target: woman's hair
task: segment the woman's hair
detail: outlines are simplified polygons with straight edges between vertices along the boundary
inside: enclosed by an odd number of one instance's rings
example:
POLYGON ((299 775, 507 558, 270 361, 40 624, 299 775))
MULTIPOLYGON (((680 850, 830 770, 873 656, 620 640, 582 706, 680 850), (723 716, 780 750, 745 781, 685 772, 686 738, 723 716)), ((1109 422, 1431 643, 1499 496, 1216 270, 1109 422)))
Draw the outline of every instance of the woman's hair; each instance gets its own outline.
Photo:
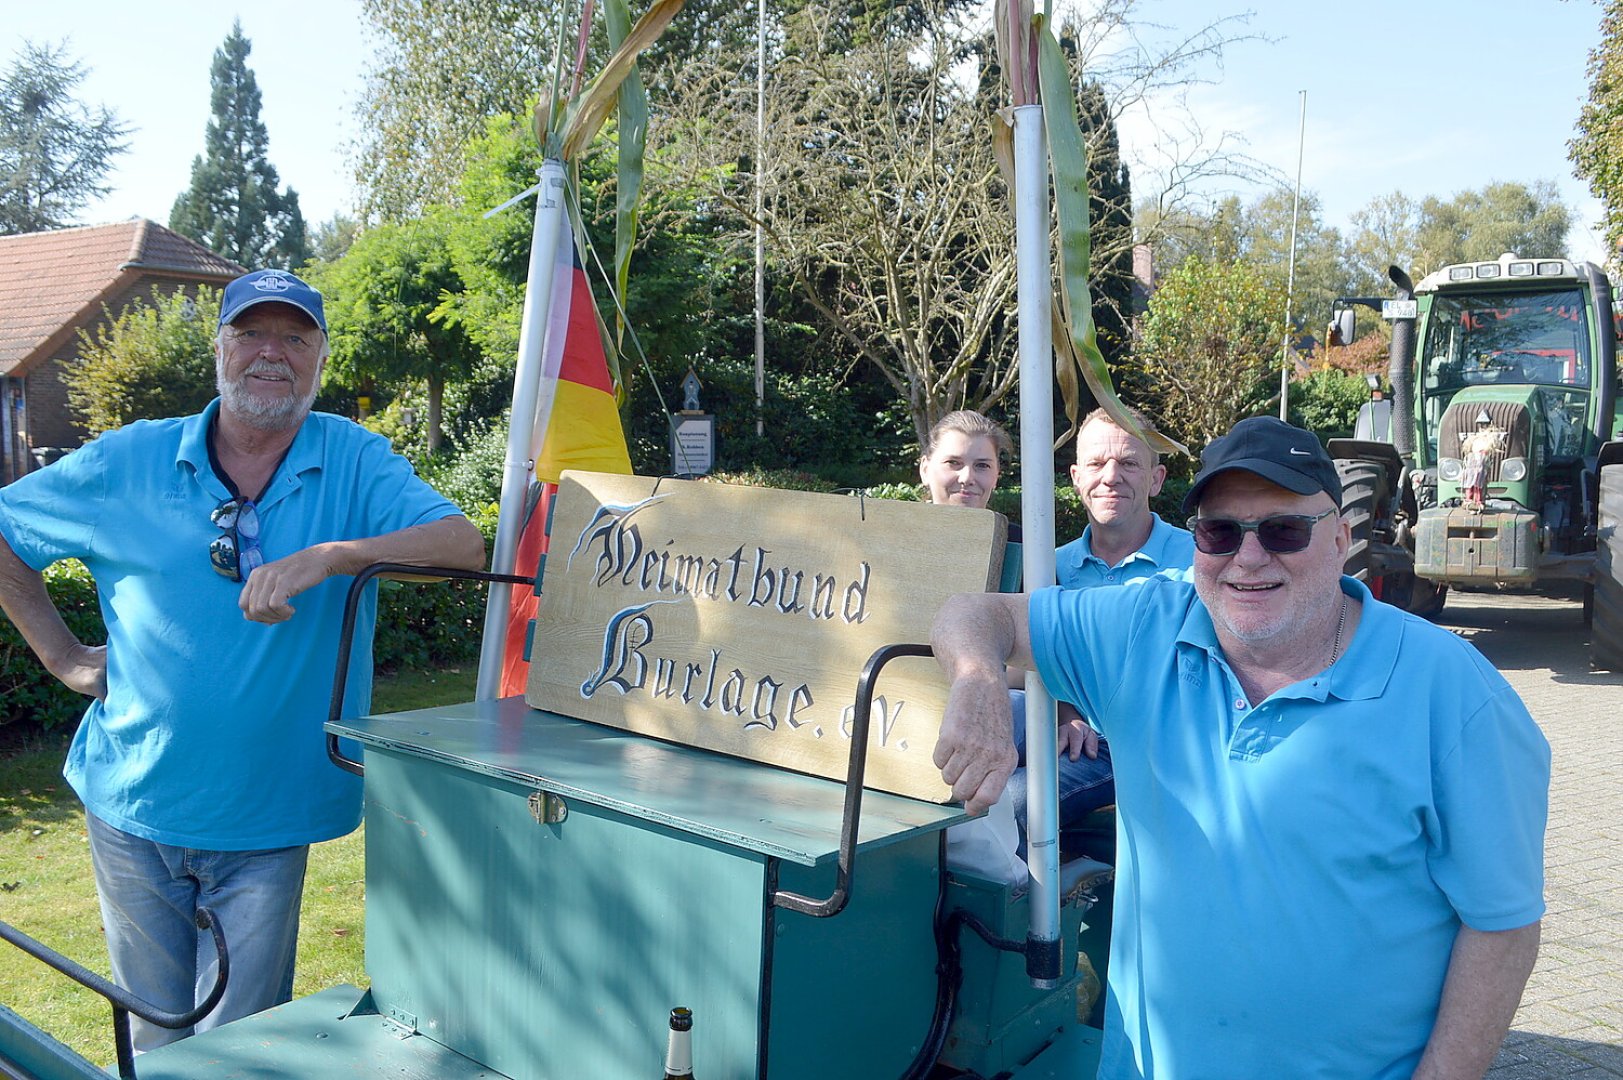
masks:
POLYGON ((978 412, 967 410, 958 410, 945 415, 931 428, 921 454, 920 462, 929 461, 944 434, 951 431, 959 432, 969 439, 984 437, 990 438, 1000 460, 1007 461, 1013 454, 1013 444, 1011 438, 1002 426, 978 412))

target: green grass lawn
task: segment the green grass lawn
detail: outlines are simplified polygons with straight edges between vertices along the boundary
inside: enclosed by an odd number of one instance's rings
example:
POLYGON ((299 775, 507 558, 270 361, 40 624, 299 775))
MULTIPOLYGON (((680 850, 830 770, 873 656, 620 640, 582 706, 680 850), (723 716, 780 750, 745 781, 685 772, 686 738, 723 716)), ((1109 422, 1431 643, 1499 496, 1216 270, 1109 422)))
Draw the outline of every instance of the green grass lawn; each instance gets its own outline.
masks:
MULTIPOLYGON (((82 808, 60 774, 65 742, 61 740, 0 759, 0 918, 95 972, 107 976, 109 968, 91 873, 82 808)), ((364 827, 351 835, 312 847, 302 913, 295 997, 343 982, 364 985, 364 827)), ((95 1062, 106 1064, 113 1059, 111 1012, 104 1000, 0 941, 0 1001, 95 1062)), ((476 670, 471 666, 432 672, 404 672, 376 680, 374 711, 385 713, 472 699, 476 670)))

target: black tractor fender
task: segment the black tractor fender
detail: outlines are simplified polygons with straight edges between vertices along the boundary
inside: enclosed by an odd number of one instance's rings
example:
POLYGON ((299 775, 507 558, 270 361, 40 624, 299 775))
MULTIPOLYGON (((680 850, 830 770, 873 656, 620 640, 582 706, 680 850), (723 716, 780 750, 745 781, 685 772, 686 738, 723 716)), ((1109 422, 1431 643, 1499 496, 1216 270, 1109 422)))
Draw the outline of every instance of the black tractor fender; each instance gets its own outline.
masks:
POLYGON ((1391 487, 1395 490, 1400 490, 1399 486, 1405 467, 1405 462, 1392 443, 1375 440, 1345 439, 1330 439, 1327 443, 1328 454, 1335 460, 1362 460, 1381 465, 1387 471, 1391 487))

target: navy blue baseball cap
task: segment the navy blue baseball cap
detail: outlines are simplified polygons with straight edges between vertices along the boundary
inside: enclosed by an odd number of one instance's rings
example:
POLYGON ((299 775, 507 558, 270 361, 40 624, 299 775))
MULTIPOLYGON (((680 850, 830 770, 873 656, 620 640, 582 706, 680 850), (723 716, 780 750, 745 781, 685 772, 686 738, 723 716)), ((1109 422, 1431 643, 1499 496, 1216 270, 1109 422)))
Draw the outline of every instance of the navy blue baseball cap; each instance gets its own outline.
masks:
POLYGON ((289 272, 278 269, 252 271, 236 279, 226 286, 222 299, 219 327, 230 324, 247 309, 260 303, 271 302, 288 304, 301 310, 313 320, 324 334, 327 329, 324 314, 323 299, 320 293, 289 272))
POLYGON ((1184 513, 1195 513, 1204 489, 1215 476, 1232 471, 1248 471, 1297 494, 1308 495, 1324 490, 1340 508, 1343 494, 1340 478, 1334 463, 1316 436, 1273 417, 1264 416, 1242 420, 1227 434, 1212 441, 1202 453, 1202 467, 1183 502, 1184 513))

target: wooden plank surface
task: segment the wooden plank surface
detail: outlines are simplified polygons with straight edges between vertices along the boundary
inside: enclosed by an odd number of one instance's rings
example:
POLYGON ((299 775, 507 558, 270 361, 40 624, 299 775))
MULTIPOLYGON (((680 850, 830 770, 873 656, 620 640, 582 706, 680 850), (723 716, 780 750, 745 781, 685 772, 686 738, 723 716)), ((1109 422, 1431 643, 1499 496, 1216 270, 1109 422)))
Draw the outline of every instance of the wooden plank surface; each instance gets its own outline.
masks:
MULTIPOLYGON (((938 606, 953 592, 986 591, 999 581, 1006 528, 1003 517, 988 511, 623 475, 568 473, 558 493, 534 636, 526 700, 537 708, 821 776, 843 779, 847 769, 851 712, 857 676, 874 649, 897 642, 926 643, 938 606)), ((870 787, 940 803, 950 795, 931 759, 947 689, 934 660, 910 657, 888 665, 876 686, 866 780, 870 787)))

